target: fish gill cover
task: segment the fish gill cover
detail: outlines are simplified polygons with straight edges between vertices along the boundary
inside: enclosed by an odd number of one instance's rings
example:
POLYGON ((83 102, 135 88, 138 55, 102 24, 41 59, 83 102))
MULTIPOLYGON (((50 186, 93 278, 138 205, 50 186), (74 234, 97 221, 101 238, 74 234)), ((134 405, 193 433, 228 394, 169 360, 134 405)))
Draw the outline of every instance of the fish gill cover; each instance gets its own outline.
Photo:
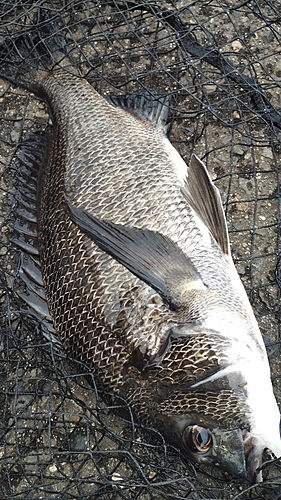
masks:
MULTIPOLYGON (((148 89, 170 99, 170 140, 187 162, 194 153, 206 162, 209 171, 221 193, 226 212, 233 258, 248 294, 267 344, 276 398, 281 405, 280 312, 281 261, 280 256, 280 150, 281 6, 279 1, 243 1, 233 0, 144 2, 108 1, 22 1, 0 3, 0 52, 8 72, 10 48, 19 47, 16 63, 20 73, 29 65, 46 65, 43 54, 50 53, 47 61, 70 70, 74 68, 103 95, 119 95, 148 89)), ((178 451, 167 445, 156 430, 143 428, 136 422, 125 401, 119 400, 119 408, 127 408, 127 422, 118 417, 118 408, 111 408, 105 393, 96 388, 94 379, 85 366, 70 359, 42 334, 42 325, 31 316, 17 295, 24 288, 18 276, 20 252, 12 243, 15 199, 15 174, 20 142, 27 131, 42 131, 50 125, 46 104, 20 88, 1 79, 0 176, 0 271, 1 336, 0 391, 0 498, 7 499, 159 499, 278 499, 281 494, 281 466, 269 456, 263 467, 264 483, 250 486, 220 470, 205 468, 186 462, 178 451)))

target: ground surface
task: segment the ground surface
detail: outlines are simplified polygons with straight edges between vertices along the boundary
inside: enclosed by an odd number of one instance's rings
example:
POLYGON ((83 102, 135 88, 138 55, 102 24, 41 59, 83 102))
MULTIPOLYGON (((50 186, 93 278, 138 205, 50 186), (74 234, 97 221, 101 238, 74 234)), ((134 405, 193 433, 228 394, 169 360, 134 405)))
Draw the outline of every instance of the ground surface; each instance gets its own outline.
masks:
MULTIPOLYGON (((67 359, 63 353, 57 352, 41 333, 39 324, 23 312, 24 307, 15 294, 22 286, 17 277, 19 251, 9 241, 12 232, 16 157, 19 142, 26 131, 45 129, 49 119, 46 104, 24 90, 0 79, 1 124, 0 129, 0 311, 1 341, 0 388, 0 487, 0 499, 63 499, 121 498, 142 500, 168 498, 210 499, 278 499, 281 494, 281 470, 277 463, 265 466, 265 484, 251 487, 219 471, 203 470, 184 463, 176 451, 166 447, 156 432, 141 429, 120 419, 84 377, 86 369, 67 359)), ((67 38, 72 61, 101 93, 131 91, 143 87, 153 87, 159 93, 171 95, 171 140, 187 162, 192 151, 204 159, 221 192, 226 210, 233 256, 239 273, 248 293, 261 329, 268 343, 275 394, 281 405, 280 318, 280 131, 267 123, 256 112, 247 92, 222 75, 219 70, 189 55, 178 47, 175 35, 148 13, 126 14, 110 3, 70 2, 67 10, 58 2, 45 2, 44 7, 50 8, 67 38)), ((277 110, 280 106, 281 46, 280 22, 281 8, 279 2, 240 2, 178 2, 161 2, 162 7, 182 9, 182 20, 195 26, 197 39, 203 46, 217 46, 245 74, 256 78, 277 110)), ((0 27, 2 36, 30 25, 30 20, 37 10, 33 2, 25 2, 25 13, 20 3, 4 6, 0 27)))

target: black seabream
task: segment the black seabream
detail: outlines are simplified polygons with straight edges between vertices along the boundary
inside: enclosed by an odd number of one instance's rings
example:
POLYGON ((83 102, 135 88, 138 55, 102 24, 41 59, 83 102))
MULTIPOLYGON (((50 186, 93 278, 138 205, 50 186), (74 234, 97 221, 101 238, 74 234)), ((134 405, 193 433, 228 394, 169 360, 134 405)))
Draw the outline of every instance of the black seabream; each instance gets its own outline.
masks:
POLYGON ((38 182, 35 166, 38 159, 28 144, 22 155, 24 185, 18 203, 17 243, 35 255, 34 242, 37 238, 43 285, 48 306, 44 306, 44 297, 40 287, 40 276, 35 259, 23 257, 22 274, 28 285, 27 302, 51 318, 54 330, 69 353, 89 366, 101 379, 104 387, 127 399, 143 421, 155 426, 191 460, 221 467, 236 475, 253 479, 266 447, 278 457, 281 453, 279 426, 280 415, 273 393, 266 350, 249 302, 231 258, 226 223, 219 193, 202 162, 193 155, 188 167, 166 137, 167 101, 146 95, 106 99, 99 95, 87 81, 62 70, 50 72, 38 72, 32 83, 32 89, 47 100, 54 126, 42 159, 38 182), (31 293, 30 282, 38 282, 31 293))

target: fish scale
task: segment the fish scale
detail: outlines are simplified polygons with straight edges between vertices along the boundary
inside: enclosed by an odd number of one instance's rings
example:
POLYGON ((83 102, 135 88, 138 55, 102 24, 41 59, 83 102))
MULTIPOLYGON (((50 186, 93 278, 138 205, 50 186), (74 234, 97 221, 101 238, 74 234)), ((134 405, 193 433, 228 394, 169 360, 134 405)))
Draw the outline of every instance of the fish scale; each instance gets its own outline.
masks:
MULTIPOLYGON (((144 422, 155 426, 190 459, 211 465, 219 465, 234 474, 253 480, 265 448, 270 448, 277 456, 281 455, 279 431, 279 412, 273 395, 265 347, 246 294, 231 259, 226 224, 220 197, 203 164, 193 156, 188 168, 166 137, 167 102, 152 96, 135 96, 105 100, 84 80, 63 70, 50 73, 38 73, 31 87, 47 100, 52 115, 53 127, 40 170, 37 199, 37 225, 39 253, 46 299, 55 330, 67 351, 97 374, 104 388, 128 400, 144 422)), ((33 183, 29 193, 31 209, 33 183)), ((30 246, 36 238, 30 234, 30 246)))

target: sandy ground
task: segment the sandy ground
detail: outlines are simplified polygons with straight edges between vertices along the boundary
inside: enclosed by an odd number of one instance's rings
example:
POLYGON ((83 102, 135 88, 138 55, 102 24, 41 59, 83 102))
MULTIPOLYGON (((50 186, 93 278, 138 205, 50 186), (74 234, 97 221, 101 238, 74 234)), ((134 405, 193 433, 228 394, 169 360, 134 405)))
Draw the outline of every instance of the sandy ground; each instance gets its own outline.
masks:
MULTIPOLYGON (((0 499, 140 499, 184 498, 197 499, 278 499, 281 493, 281 471, 278 464, 268 463, 264 468, 265 484, 252 487, 220 471, 205 469, 184 462, 178 452, 165 444, 154 430, 149 431, 122 420, 84 376, 87 370, 56 350, 42 334, 39 323, 30 318, 16 294, 23 286, 17 278, 19 251, 9 240, 12 233, 16 155, 20 140, 26 131, 44 129, 50 121, 46 104, 21 88, 0 80, 0 280, 0 346, 0 499)), ((277 401, 281 404, 280 323, 280 131, 270 126, 255 113, 251 102, 243 90, 222 76, 218 70, 183 53, 170 30, 162 28, 149 14, 113 15, 118 10, 103 2, 102 10, 94 3, 83 2, 76 6, 70 2, 68 11, 59 13, 59 24, 66 32, 72 61, 101 93, 131 91, 144 86, 171 95, 171 124, 170 139, 187 162, 192 152, 203 158, 222 195, 226 211, 233 255, 238 271, 245 286, 267 344, 277 401)), ((182 8, 182 20, 197 26, 197 40, 209 47, 213 42, 206 30, 211 33, 220 49, 246 74, 256 77, 274 106, 280 108, 280 27, 275 20, 280 12, 279 2, 260 2, 261 10, 250 5, 231 10, 238 2, 230 2, 227 13, 219 2, 196 2, 189 8, 186 1, 160 2, 162 6, 182 8)), ((36 9, 30 8, 26 17, 7 8, 0 22, 2 35, 13 20, 28 25, 36 9)), ((60 2, 53 2, 53 12, 60 12, 60 2)))

